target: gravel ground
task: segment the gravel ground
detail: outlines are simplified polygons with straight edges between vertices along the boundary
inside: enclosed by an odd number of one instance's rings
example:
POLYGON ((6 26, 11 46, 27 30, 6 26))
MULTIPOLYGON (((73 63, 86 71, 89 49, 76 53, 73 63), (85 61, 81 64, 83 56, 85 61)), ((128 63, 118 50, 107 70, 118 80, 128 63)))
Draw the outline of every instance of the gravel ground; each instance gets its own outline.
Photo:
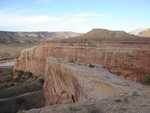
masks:
POLYGON ((44 108, 38 109, 33 109, 29 111, 24 112, 27 113, 149 113, 150 111, 150 97, 140 96, 125 96, 123 97, 108 98, 106 99, 100 100, 94 103, 71 104, 65 105, 59 105, 49 106, 44 108))

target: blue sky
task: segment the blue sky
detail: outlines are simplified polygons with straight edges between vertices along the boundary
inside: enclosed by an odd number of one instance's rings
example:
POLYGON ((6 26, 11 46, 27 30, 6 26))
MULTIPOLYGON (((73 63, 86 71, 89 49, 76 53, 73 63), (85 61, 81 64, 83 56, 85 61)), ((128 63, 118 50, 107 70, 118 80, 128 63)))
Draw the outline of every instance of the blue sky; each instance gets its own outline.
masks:
POLYGON ((94 28, 104 28, 114 30, 123 30, 128 31, 141 28, 146 28, 150 27, 150 0, 0 0, 0 30, 17 31, 69 31, 82 32, 86 32, 94 28))

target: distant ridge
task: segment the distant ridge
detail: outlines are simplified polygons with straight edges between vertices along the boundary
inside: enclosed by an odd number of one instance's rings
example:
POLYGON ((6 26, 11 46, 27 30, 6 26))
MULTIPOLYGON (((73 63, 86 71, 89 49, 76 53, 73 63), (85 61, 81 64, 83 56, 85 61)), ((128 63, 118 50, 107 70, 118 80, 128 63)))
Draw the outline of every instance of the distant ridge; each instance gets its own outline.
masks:
POLYGON ((129 33, 142 37, 149 37, 150 39, 150 28, 146 29, 138 29, 131 32, 129 33))
POLYGON ((92 29, 91 31, 87 32, 87 33, 80 36, 75 37, 67 39, 63 39, 60 41, 65 42, 94 42, 109 41, 115 41, 113 42, 118 41, 130 41, 139 39, 140 37, 127 33, 123 31, 113 31, 105 29, 92 29))
POLYGON ((70 32, 14 32, 0 31, 0 43, 34 43, 46 40, 56 39, 60 39, 73 37, 81 35, 80 33, 70 32))

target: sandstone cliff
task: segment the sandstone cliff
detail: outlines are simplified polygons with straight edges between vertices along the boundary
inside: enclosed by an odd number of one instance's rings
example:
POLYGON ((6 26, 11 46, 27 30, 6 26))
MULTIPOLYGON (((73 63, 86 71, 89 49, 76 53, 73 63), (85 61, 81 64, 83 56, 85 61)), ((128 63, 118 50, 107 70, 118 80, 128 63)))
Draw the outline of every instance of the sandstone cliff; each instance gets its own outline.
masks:
POLYGON ((18 59, 14 69, 14 75, 16 75, 15 73, 21 70, 27 72, 32 72, 36 76, 43 77, 45 81, 44 84, 44 95, 46 99, 46 104, 48 105, 66 103, 71 103, 78 102, 84 100, 95 100, 112 96, 123 95, 127 94, 138 86, 137 84, 132 84, 122 79, 118 78, 107 71, 102 69, 98 66, 99 67, 92 68, 85 66, 88 64, 102 64, 108 68, 115 73, 118 73, 128 79, 133 80, 142 80, 145 74, 149 72, 149 53, 148 51, 143 54, 143 49, 141 52, 139 48, 127 49, 128 48, 120 49, 115 47, 110 49, 110 48, 81 47, 79 46, 62 46, 55 44, 48 43, 46 44, 42 44, 39 46, 29 49, 23 51, 18 59), (140 65, 142 61, 143 65, 140 65))
POLYGON ((89 39, 90 41, 81 42, 79 38, 80 43, 74 43, 71 39, 71 43, 65 43, 53 42, 46 42, 42 43, 38 46, 22 51, 17 59, 16 64, 14 68, 14 78, 16 78, 17 72, 20 71, 31 72, 35 76, 41 77, 45 79, 44 86, 44 96, 46 99, 46 103, 47 105, 67 103, 72 103, 81 101, 85 100, 91 101, 104 98, 111 96, 126 95, 133 90, 139 90, 138 84, 132 84, 125 80, 110 73, 111 72, 126 79, 136 81, 143 81, 146 74, 150 74, 150 42, 149 38, 143 39, 133 36, 127 38, 129 35, 123 32, 118 32, 116 33, 104 30, 105 33, 103 37, 96 34, 97 30, 93 32, 88 33, 90 37, 85 37, 85 39, 89 39), (91 43, 91 40, 96 41, 97 38, 104 41, 98 41, 98 43, 91 43), (99 37, 91 39, 93 34, 99 37), (110 37, 106 38, 106 36, 107 32, 109 32, 110 37), (108 68, 110 72, 102 68, 103 67, 108 68), (111 39, 111 35, 117 38, 111 39), (120 38, 120 34, 125 37, 120 38), (98 65, 102 65, 102 67, 96 67, 98 65))
POLYGON ((65 103, 71 103, 87 101, 96 101, 97 99, 101 99, 112 96, 123 95, 127 94, 133 90, 131 89, 136 89, 140 88, 140 85, 138 84, 131 83, 112 74, 98 65, 97 66, 92 68, 86 65, 82 64, 78 64, 70 63, 61 59, 49 57, 48 60, 45 72, 45 77, 44 75, 45 80, 44 87, 44 91, 46 100, 46 104, 49 105, 65 103))
POLYGON ((81 95, 81 92, 82 90, 75 76, 75 72, 67 67, 67 65, 62 62, 58 62, 57 60, 52 58, 48 58, 45 73, 45 80, 44 89, 46 104, 49 105, 57 104, 68 103, 73 103, 78 102, 81 95))
POLYGON ((121 47, 114 46, 110 45, 105 45, 102 47, 92 47, 74 46, 70 46, 64 45, 66 46, 61 46, 58 44, 54 44, 49 43, 45 44, 42 44, 39 46, 29 49, 27 49, 23 51, 18 59, 14 70, 20 70, 29 71, 33 73, 38 76, 43 74, 45 71, 46 61, 49 56, 58 58, 62 58, 72 62, 75 62, 89 64, 101 64, 108 68, 108 69, 114 73, 117 73, 118 75, 123 76, 127 79, 138 81, 142 81, 144 76, 149 73, 150 73, 150 53, 149 48, 146 44, 144 47, 139 45, 139 46, 131 45, 127 47, 124 45, 121 47))

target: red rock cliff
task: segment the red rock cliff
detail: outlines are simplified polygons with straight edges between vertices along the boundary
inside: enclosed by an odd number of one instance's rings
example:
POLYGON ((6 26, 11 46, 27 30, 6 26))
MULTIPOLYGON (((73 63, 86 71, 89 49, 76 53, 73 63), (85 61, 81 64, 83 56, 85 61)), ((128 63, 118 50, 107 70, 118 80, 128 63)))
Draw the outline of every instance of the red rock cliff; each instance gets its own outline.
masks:
POLYGON ((78 102, 81 95, 81 88, 78 82, 78 81, 75 76, 75 72, 72 71, 74 70, 70 70, 63 62, 60 62, 52 58, 48 58, 47 61, 47 63, 45 71, 45 78, 44 91, 46 100, 46 104, 49 105, 57 104, 68 103, 73 103, 78 102))
POLYGON ((142 81, 145 74, 150 73, 150 52, 148 48, 142 48, 137 46, 133 47, 116 47, 118 46, 113 47, 107 46, 101 47, 95 48, 97 47, 89 47, 69 46, 59 46, 58 44, 54 45, 56 44, 46 43, 48 44, 42 44, 39 46, 29 49, 23 50, 20 56, 17 60, 16 66, 15 66, 14 70, 18 70, 29 71, 33 73, 38 76, 44 74, 45 72, 47 58, 51 56, 54 57, 58 58, 62 58, 72 62, 86 63, 89 64, 89 63, 94 64, 101 64, 108 68, 114 73, 116 73, 121 76, 123 76, 127 79, 138 81, 142 81))
POLYGON ((119 95, 120 92, 127 93, 123 91, 126 88, 121 84, 125 82, 119 82, 120 80, 114 85, 114 80, 110 81, 110 75, 106 84, 106 77, 102 78, 110 73, 102 74, 103 70, 97 72, 98 68, 94 71, 88 68, 83 69, 82 66, 77 68, 74 66, 69 65, 63 62, 62 61, 70 62, 74 62, 88 64, 101 64, 108 68, 113 72, 119 74, 117 75, 123 76, 127 79, 139 81, 142 81, 146 73, 150 73, 150 51, 147 49, 142 49, 137 47, 135 48, 129 48, 111 47, 107 46, 101 47, 89 47, 73 46, 61 45, 48 43, 46 44, 42 44, 33 48, 22 51, 18 59, 14 68, 14 72, 19 71, 27 71, 31 72, 36 76, 41 76, 45 79, 44 86, 44 91, 46 103, 48 105, 66 103, 71 103, 80 101, 80 99, 89 98, 93 100, 97 99, 101 96, 106 96, 119 95), (58 61, 54 59, 55 57, 58 61), (59 59, 63 59, 61 60, 59 62, 59 59), (122 88, 117 88, 121 86, 122 88), (116 88, 116 84, 118 85, 116 88), (95 75, 93 74, 98 73, 95 75))

